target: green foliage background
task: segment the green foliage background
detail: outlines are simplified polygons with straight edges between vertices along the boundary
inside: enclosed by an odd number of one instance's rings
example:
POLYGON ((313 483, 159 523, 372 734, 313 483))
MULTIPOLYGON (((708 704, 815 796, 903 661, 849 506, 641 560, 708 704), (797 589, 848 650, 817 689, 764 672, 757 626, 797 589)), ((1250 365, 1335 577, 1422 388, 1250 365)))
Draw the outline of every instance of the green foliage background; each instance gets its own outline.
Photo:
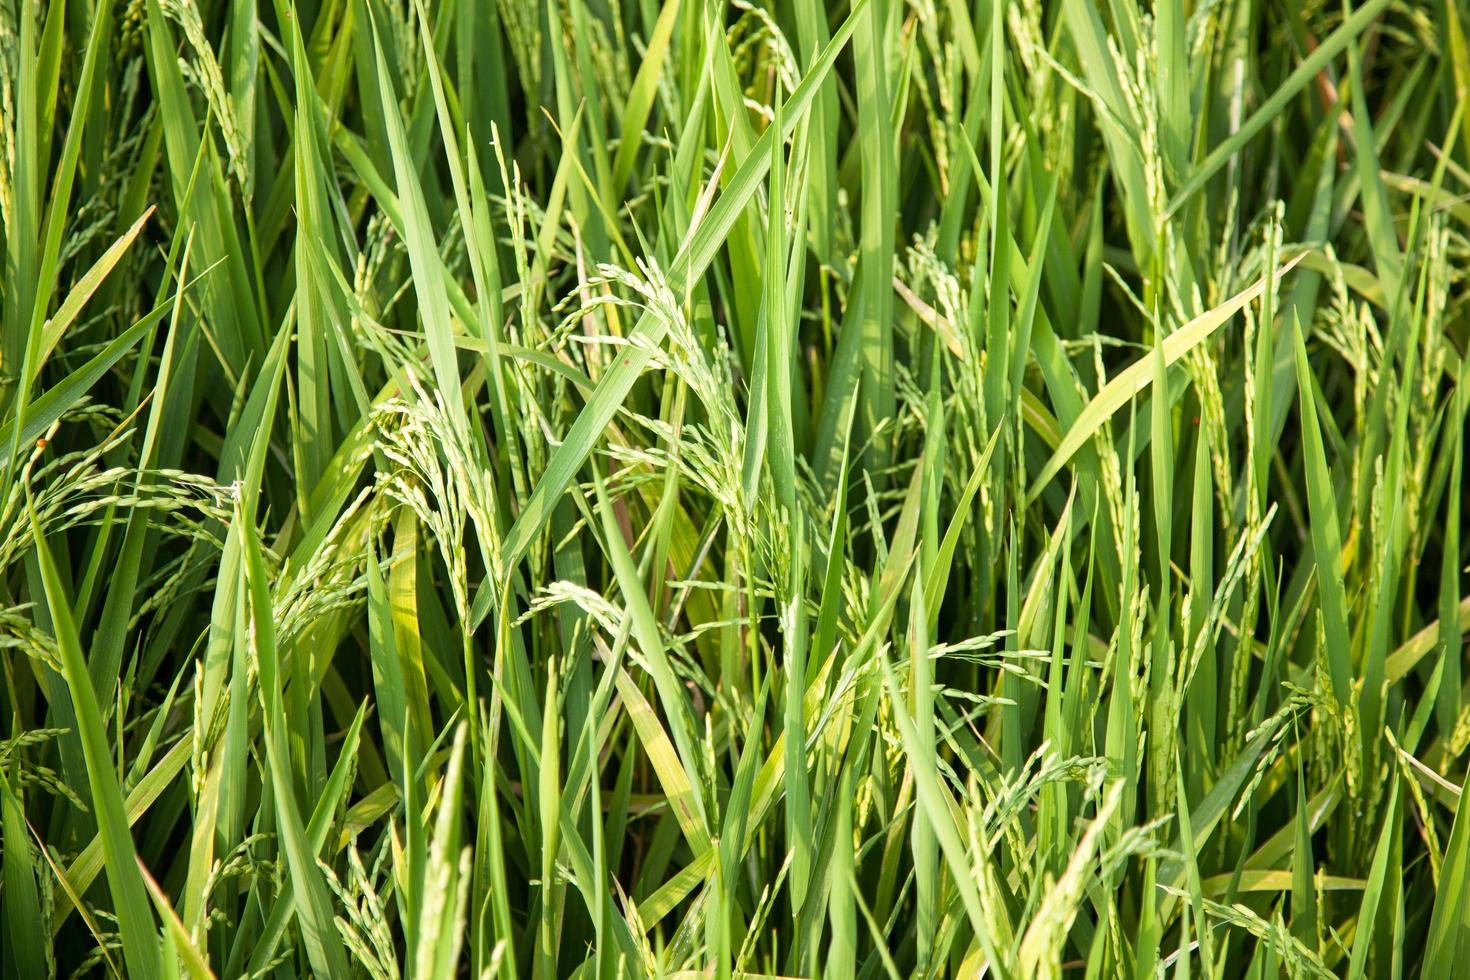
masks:
POLYGON ((1470 975, 1470 699, 1466 423, 1470 402, 1470 59, 1463 2, 1202 0, 3 0, 0 4, 0 777, 4 976, 375 977, 1452 977, 1470 975))

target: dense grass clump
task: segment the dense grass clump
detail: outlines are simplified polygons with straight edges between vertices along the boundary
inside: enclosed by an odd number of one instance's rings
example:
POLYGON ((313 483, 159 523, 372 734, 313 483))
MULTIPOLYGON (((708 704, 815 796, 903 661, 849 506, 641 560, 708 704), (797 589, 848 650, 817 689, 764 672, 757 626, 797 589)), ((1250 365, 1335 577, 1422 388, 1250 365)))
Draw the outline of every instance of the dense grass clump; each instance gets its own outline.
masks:
POLYGON ((0 809, 4 977, 640 978, 645 977, 1470 977, 1470 548, 1466 421, 1470 403, 1470 17, 1464 0, 1284 4, 1215 0, 0 0, 0 809))

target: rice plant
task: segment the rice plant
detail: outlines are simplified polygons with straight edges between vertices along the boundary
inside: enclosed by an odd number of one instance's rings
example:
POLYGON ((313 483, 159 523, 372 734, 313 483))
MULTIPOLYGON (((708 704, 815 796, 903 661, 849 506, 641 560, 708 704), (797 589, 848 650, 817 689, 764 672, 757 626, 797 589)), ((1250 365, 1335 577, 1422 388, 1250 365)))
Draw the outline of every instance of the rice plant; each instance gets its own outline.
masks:
POLYGON ((4 977, 496 978, 1459 977, 1470 975, 1470 480, 1465 473, 1470 384, 1470 13, 1463 0, 1279 4, 1190 0, 0 0, 0 839, 4 977))

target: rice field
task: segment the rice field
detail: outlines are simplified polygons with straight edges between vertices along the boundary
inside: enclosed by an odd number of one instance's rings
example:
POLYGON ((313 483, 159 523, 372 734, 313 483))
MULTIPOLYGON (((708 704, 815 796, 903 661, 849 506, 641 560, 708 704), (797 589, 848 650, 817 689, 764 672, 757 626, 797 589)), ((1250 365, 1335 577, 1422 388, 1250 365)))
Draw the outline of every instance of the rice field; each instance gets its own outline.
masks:
POLYGON ((0 0, 0 914, 5 978, 609 978, 1452 978, 1470 976, 1470 476, 1470 8, 1460 1, 1124 0, 0 0))

